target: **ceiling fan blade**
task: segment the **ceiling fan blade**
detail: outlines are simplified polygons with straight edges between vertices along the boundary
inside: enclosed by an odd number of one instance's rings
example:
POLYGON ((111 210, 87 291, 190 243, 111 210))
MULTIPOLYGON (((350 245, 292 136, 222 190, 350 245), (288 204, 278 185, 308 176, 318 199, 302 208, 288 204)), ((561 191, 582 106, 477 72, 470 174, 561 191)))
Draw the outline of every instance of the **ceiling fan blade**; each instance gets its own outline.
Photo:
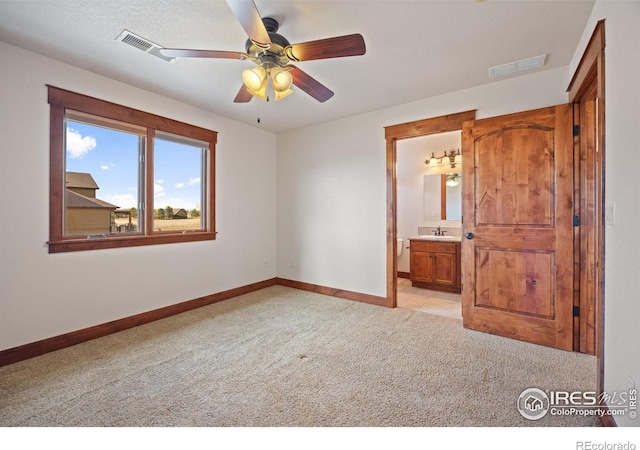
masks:
POLYGON ((248 90, 244 84, 241 87, 234 100, 234 103, 246 103, 250 101, 253 97, 253 96, 248 90))
POLYGON ((357 34, 348 35, 289 45, 284 50, 287 57, 293 61, 304 61, 362 55, 366 53, 366 47, 362 35, 357 34))
POLYGON ((227 0, 227 2, 239 22, 247 34, 250 40, 260 47, 268 49, 271 44, 271 40, 254 1, 242 0, 227 0))
POLYGON ((181 57, 210 58, 233 59, 243 60, 248 58, 247 53, 228 51, 202 50, 194 49, 179 49, 163 48, 158 50, 163 56, 172 57, 181 57))
POLYGON ((320 102, 324 102, 331 98, 334 94, 332 91, 300 69, 292 65, 288 65, 287 68, 291 68, 290 73, 293 80, 293 84, 320 102))

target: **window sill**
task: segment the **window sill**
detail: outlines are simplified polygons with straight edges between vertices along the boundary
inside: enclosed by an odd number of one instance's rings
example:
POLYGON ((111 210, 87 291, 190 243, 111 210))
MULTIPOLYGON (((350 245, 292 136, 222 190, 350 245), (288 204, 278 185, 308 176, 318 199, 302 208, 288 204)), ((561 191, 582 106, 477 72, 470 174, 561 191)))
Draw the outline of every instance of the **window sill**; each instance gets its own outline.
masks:
POLYGON ((60 253, 78 251, 123 248, 140 246, 202 241, 209 240, 215 240, 217 232, 201 231, 190 231, 183 233, 166 233, 143 236, 117 236, 113 237, 88 239, 84 238, 80 239, 68 239, 47 242, 49 249, 49 253, 60 253))

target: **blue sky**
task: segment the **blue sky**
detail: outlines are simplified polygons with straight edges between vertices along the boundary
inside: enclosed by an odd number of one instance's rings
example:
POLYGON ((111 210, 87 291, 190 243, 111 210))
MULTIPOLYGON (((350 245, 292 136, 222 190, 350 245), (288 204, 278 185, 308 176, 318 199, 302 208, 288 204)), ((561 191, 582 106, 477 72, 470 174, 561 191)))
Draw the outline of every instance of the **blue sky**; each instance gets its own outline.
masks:
MULTIPOLYGON (((138 135, 131 134, 76 122, 68 121, 66 140, 66 171, 90 173, 98 185, 97 198, 127 209, 138 206, 138 135)), ((195 208, 200 209, 201 174, 201 151, 197 148, 156 138, 154 153, 154 209, 169 207, 191 210, 195 208)))

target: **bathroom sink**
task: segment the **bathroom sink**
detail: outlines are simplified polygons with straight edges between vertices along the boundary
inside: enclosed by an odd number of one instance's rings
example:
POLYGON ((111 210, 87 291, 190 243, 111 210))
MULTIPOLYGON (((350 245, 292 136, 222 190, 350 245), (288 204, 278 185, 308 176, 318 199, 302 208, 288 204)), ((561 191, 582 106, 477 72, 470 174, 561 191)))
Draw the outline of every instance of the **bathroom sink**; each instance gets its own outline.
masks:
POLYGON ((417 238, 427 240, 433 240, 454 241, 460 241, 461 239, 460 237, 452 236, 446 236, 426 235, 421 235, 417 238))

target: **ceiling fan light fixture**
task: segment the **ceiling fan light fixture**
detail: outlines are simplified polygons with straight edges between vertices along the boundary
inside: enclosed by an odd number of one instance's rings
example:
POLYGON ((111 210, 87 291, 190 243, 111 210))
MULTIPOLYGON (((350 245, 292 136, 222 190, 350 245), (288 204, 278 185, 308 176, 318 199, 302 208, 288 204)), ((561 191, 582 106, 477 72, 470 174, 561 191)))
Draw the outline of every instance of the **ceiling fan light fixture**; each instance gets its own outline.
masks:
MULTIPOLYGON (((290 88, 292 84, 293 80, 291 74, 286 70, 279 67, 271 69, 270 73, 272 81, 272 85, 275 92, 285 93, 292 90, 290 88)), ((276 100, 279 98, 276 94, 276 100)), ((288 92, 287 95, 290 93, 288 92)))
POLYGON ((276 101, 284 98, 293 93, 293 90, 292 89, 288 89, 283 91, 274 90, 274 96, 276 101))
MULTIPOLYGON (((234 103, 248 103, 254 96, 268 101, 272 93, 276 101, 291 94, 292 84, 321 103, 333 98, 334 92, 299 68, 289 63, 293 61, 301 61, 320 60, 362 55, 366 54, 366 47, 363 36, 358 33, 292 44, 282 35, 278 34, 279 24, 277 20, 271 17, 262 17, 256 6, 255 1, 237 0, 227 0, 228 5, 249 38, 245 43, 245 52, 194 49, 164 48, 158 46, 157 53, 164 58, 208 58, 249 60, 259 66, 251 70, 245 70, 242 75, 243 84, 234 99, 234 103)), ((145 49, 154 44, 135 41, 145 49)))
POLYGON ((451 173, 446 175, 446 185, 450 187, 454 187, 459 185, 460 183, 460 178, 459 174, 455 173, 451 173))
POLYGON ((267 89, 267 79, 265 79, 261 87, 257 90, 253 90, 249 89, 249 92, 256 97, 262 100, 268 100, 267 89))
POLYGON ((258 66, 253 69, 247 69, 243 71, 242 76, 243 82, 247 88, 251 91, 259 91, 264 87, 266 91, 267 72, 262 66, 258 66))

